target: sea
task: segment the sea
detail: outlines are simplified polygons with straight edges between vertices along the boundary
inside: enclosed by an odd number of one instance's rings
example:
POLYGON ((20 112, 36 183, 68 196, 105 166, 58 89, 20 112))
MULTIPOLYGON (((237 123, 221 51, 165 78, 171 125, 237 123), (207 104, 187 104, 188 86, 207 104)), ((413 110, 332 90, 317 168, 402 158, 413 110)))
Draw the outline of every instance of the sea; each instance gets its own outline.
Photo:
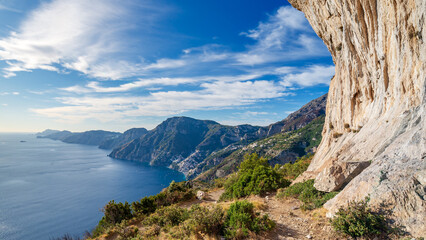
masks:
POLYGON ((0 240, 50 240, 67 234, 80 237, 87 231, 93 230, 103 215, 101 208, 111 200, 122 202, 126 201, 130 202, 138 200, 143 197, 156 194, 169 185, 171 181, 184 181, 184 174, 166 168, 150 166, 142 163, 113 159, 107 156, 110 151, 91 146, 75 144, 70 144, 48 139, 38 138, 33 134, 0 134, 0 240))

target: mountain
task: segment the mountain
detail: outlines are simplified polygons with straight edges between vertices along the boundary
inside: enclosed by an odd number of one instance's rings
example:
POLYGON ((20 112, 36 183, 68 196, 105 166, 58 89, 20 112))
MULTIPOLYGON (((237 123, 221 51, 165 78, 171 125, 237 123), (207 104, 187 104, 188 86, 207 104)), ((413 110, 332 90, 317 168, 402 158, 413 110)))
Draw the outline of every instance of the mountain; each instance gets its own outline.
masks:
POLYGON ((323 139, 307 171, 297 180, 315 179, 315 187, 322 191, 342 190, 337 196, 324 205, 331 217, 341 207, 352 201, 356 201, 369 197, 370 208, 385 205, 397 225, 405 226, 404 230, 417 237, 426 237, 426 71, 426 4, 425 0, 389 1, 384 0, 364 1, 332 0, 324 1, 288 0, 293 6, 303 12, 313 28, 329 49, 336 67, 335 75, 330 84, 324 129, 323 139))
MULTIPOLYGON (((292 130, 296 130, 302 128, 308 124, 314 119, 325 114, 325 104, 327 96, 325 95, 310 102, 297 111, 291 114, 284 120, 266 127, 261 127, 248 125, 230 126, 225 126, 213 121, 198 120, 186 117, 176 117, 168 119, 138 139, 129 142, 113 150, 109 156, 114 158, 145 162, 155 165, 170 167, 184 173, 189 178, 194 178, 199 174, 222 162, 228 156, 233 152, 246 146, 252 142, 273 135, 272 132, 283 133, 292 130)), ((293 161, 301 154, 297 153, 291 153, 289 160, 293 161)))
POLYGON ((98 146, 103 142, 110 139, 114 139, 120 136, 122 134, 117 132, 112 132, 100 130, 90 130, 92 131, 88 131, 79 133, 73 133, 69 136, 63 139, 62 141, 68 143, 74 143, 88 145, 93 145, 98 146))
POLYGON ((271 136, 278 133, 296 130, 301 128, 305 126, 313 120, 320 116, 325 115, 326 106, 327 98, 327 94, 313 100, 306 104, 298 110, 292 113, 286 118, 283 120, 268 126, 267 136, 271 136))
MULTIPOLYGON (((240 149, 247 148, 247 143, 238 142, 228 146, 223 149, 214 152, 206 158, 195 167, 188 171, 187 176, 188 179, 196 178, 201 173, 213 168, 209 174, 205 174, 203 180, 214 178, 217 170, 218 172, 217 177, 222 177, 235 170, 246 152, 242 154, 235 153, 241 151, 240 149), (224 172, 223 169, 227 169, 224 172)), ((266 135, 259 138, 268 137, 300 129, 304 127, 317 118, 325 115, 325 109, 327 94, 311 101, 303 106, 298 110, 288 116, 283 120, 265 127, 266 135)), ((279 163, 284 163, 290 161, 294 161, 302 152, 286 151, 283 148, 280 152, 280 160, 276 156, 270 164, 279 163)), ((319 131, 316 139, 318 145, 321 138, 321 131, 319 131)))
POLYGON ((48 138, 54 140, 58 140, 62 141, 73 134, 72 132, 64 130, 65 131, 50 130, 46 130, 48 134, 50 131, 50 134, 37 135, 38 138, 48 138))
POLYGON ((249 125, 231 126, 225 126, 213 121, 205 120, 199 120, 187 117, 174 117, 166 120, 155 128, 141 137, 113 150, 109 156, 119 159, 124 159, 151 163, 151 165, 166 166, 173 168, 185 173, 200 161, 214 151, 221 149, 233 143, 243 141, 251 141, 265 135, 266 133, 263 128, 249 125))
MULTIPOLYGON (((46 135, 38 135, 37 138, 48 138, 54 140, 58 140, 62 141, 66 143, 70 143, 99 146, 104 142, 112 140, 120 137, 122 134, 117 132, 113 132, 98 130, 93 130, 79 133, 75 133, 68 131, 53 131, 53 133, 46 135)), ((52 131, 47 131, 50 132, 52 131)))
POLYGON ((41 132, 34 134, 38 137, 42 137, 53 134, 54 133, 61 132, 58 130, 47 129, 45 130, 42 132, 41 132))
POLYGON ((237 168, 243 160, 244 156, 247 154, 255 153, 267 159, 270 165, 283 164, 290 162, 294 162, 297 158, 316 151, 316 148, 319 144, 321 140, 321 133, 323 128, 325 116, 323 114, 310 122, 305 126, 297 130, 281 132, 272 136, 255 141, 247 145, 241 145, 226 148, 212 154, 189 173, 187 177, 189 179, 195 178, 202 181, 210 181, 216 178, 224 177, 238 170, 237 168))
POLYGON ((144 128, 133 128, 126 131, 122 134, 114 138, 109 139, 105 140, 99 144, 99 148, 104 149, 113 149, 123 145, 133 140, 141 137, 148 132, 148 130, 144 128))

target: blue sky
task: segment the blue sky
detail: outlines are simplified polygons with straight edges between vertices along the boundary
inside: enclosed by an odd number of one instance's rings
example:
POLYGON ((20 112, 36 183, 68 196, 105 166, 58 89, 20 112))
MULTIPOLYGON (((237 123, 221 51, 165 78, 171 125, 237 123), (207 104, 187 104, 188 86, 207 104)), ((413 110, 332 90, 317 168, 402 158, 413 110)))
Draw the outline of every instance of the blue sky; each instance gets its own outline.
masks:
POLYGON ((281 120, 309 101, 326 93, 331 78, 334 74, 334 66, 328 50, 312 29, 302 13, 291 7, 286 1, 266 0, 261 1, 237 0, 232 1, 218 0, 158 0, 154 1, 108 0, 58 0, 48 1, 0 0, 0 132, 36 132, 47 128, 80 131, 95 129, 123 131, 132 127, 144 127, 151 129, 170 116, 186 116, 202 119, 209 119, 230 125, 244 124, 265 125, 281 120))

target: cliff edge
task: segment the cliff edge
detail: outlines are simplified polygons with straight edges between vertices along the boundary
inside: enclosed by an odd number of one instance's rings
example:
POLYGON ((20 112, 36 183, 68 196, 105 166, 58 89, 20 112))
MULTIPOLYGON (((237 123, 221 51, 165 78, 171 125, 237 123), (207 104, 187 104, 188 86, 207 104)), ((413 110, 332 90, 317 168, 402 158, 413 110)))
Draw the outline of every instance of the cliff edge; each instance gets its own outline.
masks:
POLYGON ((288 0, 294 7, 303 12, 318 35, 324 41, 332 55, 336 68, 336 74, 331 82, 327 103, 326 117, 323 133, 323 139, 309 168, 297 181, 315 177, 315 188, 324 191, 343 190, 325 205, 331 215, 341 206, 352 200, 360 200, 369 195, 372 206, 379 205, 388 207, 396 221, 406 227, 407 231, 416 236, 426 236, 426 202, 426 92, 426 32, 426 0, 288 0))

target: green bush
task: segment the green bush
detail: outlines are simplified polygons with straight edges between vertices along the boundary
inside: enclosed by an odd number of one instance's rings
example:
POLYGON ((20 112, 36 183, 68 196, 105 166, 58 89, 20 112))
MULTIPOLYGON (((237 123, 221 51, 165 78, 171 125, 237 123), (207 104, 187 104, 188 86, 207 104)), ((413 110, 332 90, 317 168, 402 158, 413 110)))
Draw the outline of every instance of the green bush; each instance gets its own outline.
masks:
POLYGON ((350 203, 347 208, 340 208, 335 217, 331 220, 331 224, 336 231, 346 234, 352 237, 372 236, 379 235, 388 231, 386 221, 384 216, 380 214, 375 212, 371 209, 367 207, 368 199, 364 201, 350 203))
POLYGON ((225 184, 225 191, 220 199, 223 200, 235 198, 239 198, 253 194, 257 194, 262 195, 269 191, 273 191, 281 187, 289 186, 290 182, 282 177, 275 169, 268 165, 267 159, 260 158, 255 153, 250 155, 246 155, 244 160, 240 165, 238 173, 228 178, 225 184))
POLYGON ((132 210, 136 213, 149 214, 155 212, 156 208, 157 208, 157 204, 154 196, 148 196, 150 197, 145 197, 140 200, 139 202, 137 201, 133 202, 132 205, 132 210))
POLYGON ((133 216, 131 210, 130 205, 128 202, 122 203, 121 202, 117 203, 113 200, 106 204, 102 210, 104 213, 104 215, 96 227, 92 232, 93 237, 97 237, 104 233, 111 227, 122 222, 123 220, 127 220, 132 218, 133 216))
POLYGON ((253 204, 249 202, 244 200, 245 201, 238 201, 232 204, 227 212, 225 224, 225 234, 226 238, 235 239, 243 239, 247 237, 251 232, 257 233, 261 231, 265 231, 270 230, 275 227, 275 223, 272 221, 265 215, 261 217, 255 214, 253 204))
POLYGON ((308 154, 304 156, 299 158, 293 163, 287 163, 283 165, 281 165, 277 164, 274 169, 279 173, 283 175, 285 178, 289 179, 293 179, 297 178, 300 174, 307 170, 307 169, 310 164, 311 160, 313 156, 312 154, 308 154))
POLYGON ((122 203, 121 202, 117 203, 113 200, 108 203, 108 204, 104 206, 103 211, 104 212, 105 222, 108 224, 114 225, 119 223, 124 220, 130 219, 134 216, 132 216, 130 204, 128 202, 122 203))
POLYGON ((168 187, 158 194, 151 196, 142 198, 140 201, 136 201, 132 203, 132 209, 134 214, 143 214, 147 215, 154 212, 158 208, 163 206, 167 206, 184 201, 190 200, 195 198, 195 194, 193 190, 189 186, 186 182, 178 182, 172 181, 168 187))
POLYGON ((225 213, 222 208, 217 206, 211 210, 205 207, 197 205, 193 205, 190 210, 190 218, 192 223, 193 229, 192 227, 192 232, 196 233, 200 232, 211 235, 216 235, 222 232, 225 219, 225 213))
POLYGON ((301 208, 305 210, 310 210, 321 207, 324 203, 333 198, 338 192, 332 192, 328 193, 319 191, 314 187, 314 180, 309 180, 304 182, 295 184, 287 188, 278 190, 277 198, 290 197, 296 197, 304 203, 301 208))
POLYGON ((147 217, 143 222, 146 225, 157 225, 161 227, 167 227, 176 226, 178 225, 189 218, 189 213, 186 209, 175 206, 169 206, 167 207, 163 207, 159 208, 156 212, 147 217))

